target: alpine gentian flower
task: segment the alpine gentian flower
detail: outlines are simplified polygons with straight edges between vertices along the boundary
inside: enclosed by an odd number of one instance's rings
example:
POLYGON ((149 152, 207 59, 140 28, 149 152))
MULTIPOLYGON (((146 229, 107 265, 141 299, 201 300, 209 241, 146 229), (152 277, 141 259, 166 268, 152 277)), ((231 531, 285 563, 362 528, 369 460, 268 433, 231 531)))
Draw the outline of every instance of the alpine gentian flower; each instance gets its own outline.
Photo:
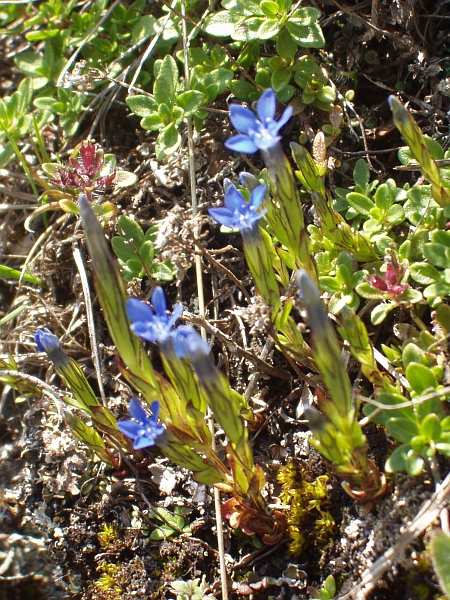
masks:
POLYGON ((273 267, 273 250, 267 246, 266 240, 262 235, 261 231, 256 222, 266 214, 266 209, 257 212, 265 196, 266 190, 266 185, 259 185, 251 191, 250 201, 246 202, 234 185, 228 185, 225 194, 225 207, 208 210, 210 215, 221 224, 240 230, 244 243, 244 252, 247 264, 253 276, 260 295, 264 297, 267 303, 272 308, 274 319, 281 305, 279 288, 273 267))
POLYGON ((258 220, 262 218, 267 211, 264 209, 258 213, 258 210, 266 194, 266 185, 259 185, 252 190, 249 202, 246 202, 243 196, 234 185, 229 185, 226 190, 224 201, 225 207, 209 209, 209 213, 216 221, 222 225, 243 231, 253 229, 258 220))
POLYGON ((179 326, 173 333, 171 339, 173 351, 178 358, 187 358, 189 359, 200 382, 205 385, 206 384, 213 386, 217 384, 218 371, 211 359, 210 354, 210 348, 208 343, 191 325, 179 326))
POLYGON ((231 138, 225 142, 225 146, 232 151, 242 152, 248 154, 252 154, 260 150, 268 150, 277 144, 281 138, 279 131, 287 122, 290 118, 293 110, 291 106, 287 107, 278 121, 275 120, 276 100, 275 94, 273 90, 269 88, 263 92, 258 101, 256 110, 259 118, 258 120, 254 113, 249 109, 233 103, 230 107, 230 120, 234 127, 241 133, 231 138))
POLYGON ((69 365, 70 361, 66 354, 62 350, 58 337, 51 332, 48 328, 38 329, 35 334, 34 338, 39 350, 46 353, 57 368, 63 368, 69 365))
POLYGON ((210 347, 206 340, 190 325, 185 325, 183 326, 179 326, 172 334, 171 339, 173 348, 175 353, 178 358, 195 358, 207 356, 210 352, 210 347))
POLYGON ((159 402, 155 401, 151 406, 153 416, 149 417, 138 401, 133 398, 130 401, 130 406, 129 410, 131 417, 135 420, 122 420, 117 423, 119 430, 126 436, 133 440, 133 450, 139 450, 156 444, 156 438, 162 434, 165 429, 163 425, 158 425, 157 421, 159 410, 159 402))
POLYGON ((43 329, 38 329, 35 334, 34 338, 40 352, 44 352, 48 353, 49 351, 60 347, 60 343, 58 337, 52 333, 47 327, 43 329))
POLYGON ((151 301, 153 308, 143 301, 136 298, 132 298, 128 300, 126 306, 127 314, 132 323, 131 329, 135 335, 150 342, 164 343, 170 337, 172 328, 182 313, 183 309, 181 303, 175 306, 171 315, 167 314, 167 307, 164 292, 161 287, 156 287, 151 296, 151 301))

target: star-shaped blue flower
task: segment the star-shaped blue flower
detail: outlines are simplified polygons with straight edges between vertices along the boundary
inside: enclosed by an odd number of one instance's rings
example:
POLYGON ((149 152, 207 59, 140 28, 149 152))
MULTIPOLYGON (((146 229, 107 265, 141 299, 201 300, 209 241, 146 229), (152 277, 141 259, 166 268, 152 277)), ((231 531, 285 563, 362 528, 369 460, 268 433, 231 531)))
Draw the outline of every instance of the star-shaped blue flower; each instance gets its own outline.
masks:
POLYGON ((230 107, 230 120, 234 127, 241 133, 231 138, 224 143, 229 150, 250 154, 257 152, 257 150, 269 150, 277 144, 281 138, 279 134, 280 129, 285 125, 290 118, 293 110, 291 106, 287 107, 278 121, 275 120, 276 100, 275 94, 273 90, 269 88, 264 91, 257 102, 257 114, 259 118, 258 120, 254 113, 249 109, 233 103, 230 107))
POLYGON ((248 230, 253 230, 257 221, 263 217, 266 212, 265 209, 259 212, 257 212, 266 194, 266 185, 259 185, 252 190, 249 202, 247 202, 243 196, 234 185, 229 185, 226 190, 224 201, 225 207, 209 209, 209 214, 220 224, 234 229, 238 229, 242 232, 248 230))
POLYGON ((151 407, 153 414, 150 418, 138 401, 133 398, 130 401, 130 406, 129 410, 131 417, 135 420, 122 420, 117 423, 119 430, 126 436, 133 440, 133 450, 139 450, 156 444, 156 438, 162 434, 165 430, 164 426, 158 424, 157 420, 159 411, 159 403, 156 401, 152 403, 151 407))
POLYGON ((153 308, 145 302, 133 297, 127 301, 126 308, 128 316, 132 323, 131 329, 135 335, 150 342, 164 343, 170 336, 173 327, 182 313, 183 309, 181 303, 175 306, 171 315, 167 314, 167 307, 164 292, 161 287, 156 287, 151 296, 151 301, 153 308))

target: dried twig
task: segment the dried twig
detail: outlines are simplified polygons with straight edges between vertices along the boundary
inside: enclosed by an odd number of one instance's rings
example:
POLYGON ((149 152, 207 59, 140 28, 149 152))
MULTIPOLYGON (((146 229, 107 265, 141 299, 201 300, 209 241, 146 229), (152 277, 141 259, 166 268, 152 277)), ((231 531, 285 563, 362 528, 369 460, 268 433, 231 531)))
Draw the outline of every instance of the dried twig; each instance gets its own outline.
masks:
POLYGON ((90 340, 92 358, 95 370, 101 398, 104 406, 106 404, 106 400, 102 378, 100 361, 99 356, 95 327, 91 297, 87 276, 82 256, 79 248, 76 244, 73 251, 74 259, 80 276, 85 303, 89 336, 90 340))
POLYGON ((437 488, 433 495, 422 507, 413 521, 406 527, 399 540, 390 548, 369 568, 363 573, 359 584, 346 594, 339 596, 337 600, 364 600, 367 596, 375 587, 377 583, 389 569, 401 559, 403 553, 410 544, 431 525, 439 515, 447 502, 447 498, 450 492, 450 472, 443 482, 437 486, 437 488))
MULTIPOLYGON (((214 499, 216 519, 217 538, 219 554, 220 575, 222 591, 222 600, 228 600, 228 593, 227 570, 225 559, 224 543, 220 491, 214 486, 214 499)), ((196 177, 194 155, 193 132, 192 119, 187 117, 190 187, 192 211, 194 219, 196 217, 198 209, 198 205, 196 189, 196 177)), ((199 309, 200 316, 205 320, 205 304, 203 282, 203 270, 202 259, 200 255, 196 254, 195 259, 196 277, 198 293, 199 309)), ((186 26, 186 21, 185 0, 181 1, 182 18, 183 46, 185 74, 185 86, 188 91, 190 82, 187 29, 186 26)), ((213 449, 215 449, 214 424, 213 414, 209 414, 209 427, 211 432, 213 449)), ((203 327, 200 332, 205 339, 206 332, 203 327)), ((197 232, 193 232, 197 238, 197 232)))

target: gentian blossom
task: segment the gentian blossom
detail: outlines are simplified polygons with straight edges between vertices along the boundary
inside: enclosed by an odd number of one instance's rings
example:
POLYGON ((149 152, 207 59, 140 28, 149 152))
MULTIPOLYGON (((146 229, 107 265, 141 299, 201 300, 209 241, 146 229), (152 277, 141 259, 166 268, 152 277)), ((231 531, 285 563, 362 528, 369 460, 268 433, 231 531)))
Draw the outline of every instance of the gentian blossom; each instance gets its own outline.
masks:
POLYGON ((157 420, 159 411, 159 403, 156 401, 152 403, 151 407, 153 415, 149 417, 138 401, 133 398, 130 401, 129 411, 133 420, 123 420, 118 422, 117 426, 123 434, 133 440, 133 450, 139 450, 156 444, 156 438, 164 433, 165 427, 158 424, 157 420))
POLYGON ((163 343, 169 339, 173 327, 182 313, 183 309, 181 304, 176 304, 171 315, 167 311, 167 306, 163 289, 160 287, 156 287, 151 296, 151 301, 153 308, 145 302, 133 297, 127 301, 126 308, 128 316, 132 323, 131 329, 134 334, 143 339, 149 342, 154 342, 163 343))
POLYGON ((60 348, 60 343, 58 337, 51 332, 48 328, 43 328, 36 331, 34 338, 40 352, 45 352, 47 353, 55 349, 60 348))
POLYGON ((47 327, 36 331, 34 338, 40 352, 45 352, 57 368, 63 368, 69 365, 70 361, 66 354, 62 350, 58 337, 51 332, 47 327))
POLYGON ((280 129, 287 123, 291 116, 293 111, 291 106, 286 107, 279 121, 275 120, 276 100, 275 94, 273 90, 269 88, 264 91, 257 102, 256 111, 259 118, 249 109, 237 104, 230 105, 230 120, 234 127, 241 133, 231 138, 225 142, 225 146, 232 151, 242 152, 248 154, 252 154, 260 150, 264 151, 269 150, 278 144, 281 138, 279 134, 280 129))
POLYGON ((173 333, 171 338, 173 350, 178 358, 188 358, 193 359, 207 356, 211 350, 208 343, 191 325, 185 325, 177 328, 173 333))
POLYGON ((266 208, 259 212, 257 212, 266 194, 266 185, 259 185, 252 190, 249 202, 247 202, 243 196, 234 185, 229 185, 226 190, 224 201, 225 207, 209 209, 209 214, 220 224, 234 229, 238 229, 242 232, 249 230, 253 230, 257 221, 263 217, 266 212, 266 208))

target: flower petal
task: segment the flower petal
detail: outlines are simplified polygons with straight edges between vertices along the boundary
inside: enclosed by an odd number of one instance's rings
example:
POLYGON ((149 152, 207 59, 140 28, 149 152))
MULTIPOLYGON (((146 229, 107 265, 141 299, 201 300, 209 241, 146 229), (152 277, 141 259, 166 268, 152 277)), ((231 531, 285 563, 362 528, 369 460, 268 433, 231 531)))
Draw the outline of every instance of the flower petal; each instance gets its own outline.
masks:
POLYGON ((242 186, 246 187, 246 188, 251 191, 260 184, 259 183, 258 178, 253 175, 249 173, 245 172, 241 172, 239 176, 239 180, 242 186))
POLYGON ((155 316, 153 309, 145 302, 137 298, 130 298, 126 303, 126 310, 128 317, 132 323, 141 322, 145 322, 152 321, 155 316))
POLYGON ((267 188, 266 184, 261 184, 256 187, 251 193, 250 201, 249 204, 256 210, 259 208, 265 197, 267 188))
POLYGON ((191 357, 201 355, 208 355, 210 351, 209 345, 192 326, 187 325, 178 327, 172 334, 172 342, 174 350, 178 358, 191 357))
POLYGON ((139 424, 134 421, 128 420, 117 421, 117 426, 120 431, 126 436, 132 439, 137 437, 141 428, 139 424))
POLYGON ((224 201, 226 208, 232 211, 240 211, 246 204, 245 200, 243 196, 237 189, 234 185, 230 185, 227 189, 225 196, 224 201))
POLYGON ((232 151, 245 153, 250 154, 257 152, 258 146, 253 142, 251 138, 246 135, 240 134, 232 137, 225 141, 224 145, 228 149, 232 151))
POLYGON ((136 450, 140 450, 147 447, 155 445, 155 440, 153 436, 148 436, 150 435, 147 434, 137 437, 133 443, 133 449, 136 450))
POLYGON ((155 310, 157 316, 166 316, 167 306, 164 292, 161 287, 157 286, 154 290, 151 297, 151 302, 155 310))
POLYGON ((172 315, 168 318, 167 323, 167 329, 171 328, 182 314, 183 312, 183 308, 182 304, 178 303, 173 308, 172 315))
POLYGON ((293 111, 293 107, 290 105, 286 107, 286 108, 277 122, 277 132, 289 121, 292 115, 293 111))
POLYGON ((235 129, 243 134, 247 134, 255 129, 257 121, 255 116, 253 112, 249 109, 242 106, 238 104, 232 104, 230 107, 230 120, 235 129))
POLYGON ((141 338, 148 342, 153 343, 158 339, 160 332, 159 328, 155 324, 148 322, 139 322, 141 321, 135 323, 131 326, 131 330, 136 336, 141 338))
POLYGON ((273 120, 275 116, 276 104, 276 97, 272 88, 267 88, 261 95, 257 103, 257 112, 258 116, 264 125, 265 120, 269 119, 273 120))
POLYGON ((143 422, 149 417, 141 405, 135 398, 131 398, 130 401, 129 412, 132 417, 138 421, 143 422))
POLYGON ((209 209, 208 211, 211 217, 215 220, 220 224, 229 227, 235 227, 234 212, 227 208, 222 207, 218 208, 209 209))
POLYGON ((155 422, 157 421, 159 412, 160 406, 158 401, 154 401, 151 405, 151 409, 153 414, 153 418, 155 421, 155 422))

